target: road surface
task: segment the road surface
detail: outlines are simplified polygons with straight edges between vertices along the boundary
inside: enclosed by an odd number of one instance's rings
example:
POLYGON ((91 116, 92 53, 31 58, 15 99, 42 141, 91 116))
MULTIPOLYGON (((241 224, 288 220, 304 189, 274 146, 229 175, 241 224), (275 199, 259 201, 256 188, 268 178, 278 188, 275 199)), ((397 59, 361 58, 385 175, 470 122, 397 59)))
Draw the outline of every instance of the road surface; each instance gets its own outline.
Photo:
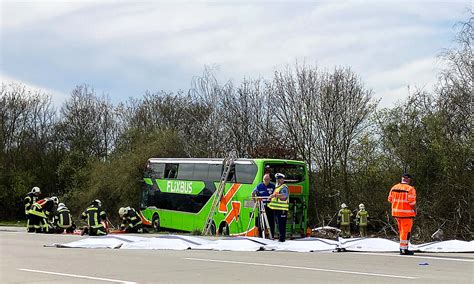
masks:
POLYGON ((0 227, 0 283, 164 283, 225 283, 229 282, 252 283, 256 282, 291 283, 326 283, 330 282, 353 283, 474 283, 474 254, 470 253, 426 253, 413 256, 400 256, 394 253, 332 253, 328 252, 308 253, 262 251, 256 252, 207 251, 191 250, 184 251, 156 250, 84 249, 75 249, 43 247, 55 243, 64 243, 84 238, 76 235, 61 235, 27 234, 23 228, 0 227))

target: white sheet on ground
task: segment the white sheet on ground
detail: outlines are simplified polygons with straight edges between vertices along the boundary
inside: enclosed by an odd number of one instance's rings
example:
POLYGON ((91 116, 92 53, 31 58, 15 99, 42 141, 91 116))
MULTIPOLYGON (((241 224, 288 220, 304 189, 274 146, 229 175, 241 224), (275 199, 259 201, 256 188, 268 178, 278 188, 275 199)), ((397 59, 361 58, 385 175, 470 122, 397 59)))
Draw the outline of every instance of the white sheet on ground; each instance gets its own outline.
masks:
POLYGON ((124 249, 150 249, 173 250, 180 250, 195 249, 205 244, 212 242, 212 241, 206 239, 189 236, 169 235, 163 235, 155 237, 151 238, 148 238, 134 242, 129 243, 125 243, 119 248, 124 249))
POLYGON ((339 238, 339 248, 347 251, 370 252, 399 252, 399 243, 390 240, 379 238, 351 238, 349 239, 339 238))
MULTIPOLYGON (((54 244, 51 246, 67 248, 105 248, 138 249, 179 250, 194 249, 192 250, 245 251, 272 250, 281 251, 308 252, 316 252, 333 251, 337 249, 345 249, 346 251, 369 252, 399 252, 399 243, 390 240, 378 238, 356 238, 333 240, 317 238, 306 238, 288 241, 281 243, 271 240, 252 237, 233 237, 215 240, 210 240, 205 238, 180 235, 161 235, 154 237, 145 237, 118 235, 109 235, 107 236, 85 238, 80 240, 63 244, 54 244)), ((473 241, 469 242, 456 240, 435 242, 417 245, 410 245, 411 250, 424 252, 474 252, 474 245, 473 241)))
POLYGON ((466 242, 468 241, 454 240, 444 241, 434 242, 423 244, 413 246, 415 250, 423 252, 474 252, 474 241, 466 242))
POLYGON ((53 246, 64 248, 120 248, 123 244, 136 242, 147 238, 132 236, 113 236, 109 235, 106 236, 91 237, 72 242, 64 244, 53 244, 53 246))
POLYGON ((293 240, 289 240, 282 243, 276 241, 275 244, 265 246, 264 249, 267 250, 285 251, 302 252, 328 251, 333 251, 337 249, 339 242, 334 240, 325 239, 308 237, 309 238, 305 238, 293 240))
POLYGON ((275 241, 261 238, 251 237, 231 237, 227 238, 213 241, 207 244, 201 245, 196 249, 205 250, 215 250, 222 251, 226 250, 231 251, 255 251, 262 250, 265 246, 276 243, 275 241))

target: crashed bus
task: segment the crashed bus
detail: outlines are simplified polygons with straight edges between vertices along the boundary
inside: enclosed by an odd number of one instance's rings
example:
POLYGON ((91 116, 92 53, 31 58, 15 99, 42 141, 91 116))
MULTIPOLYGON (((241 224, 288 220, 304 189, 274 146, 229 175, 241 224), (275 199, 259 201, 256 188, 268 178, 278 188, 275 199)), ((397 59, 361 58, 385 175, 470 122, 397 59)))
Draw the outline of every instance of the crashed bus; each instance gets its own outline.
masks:
MULTIPOLYGON (((144 224, 151 226, 157 231, 169 229, 189 232, 202 231, 206 222, 222 176, 224 159, 188 158, 152 158, 148 160, 144 178, 144 185, 141 197, 141 213, 144 224)), ((309 192, 309 182, 307 166, 304 162, 300 161, 277 159, 236 159, 231 167, 222 197, 212 219, 211 232, 215 234, 235 236, 239 235, 256 236, 260 235, 256 226, 257 213, 252 217, 254 202, 251 197, 252 192, 262 180, 264 174, 269 173, 274 184, 275 182, 274 173, 283 173, 290 192, 289 208, 286 231, 288 235, 300 236, 305 234, 307 226, 307 212, 309 192)))

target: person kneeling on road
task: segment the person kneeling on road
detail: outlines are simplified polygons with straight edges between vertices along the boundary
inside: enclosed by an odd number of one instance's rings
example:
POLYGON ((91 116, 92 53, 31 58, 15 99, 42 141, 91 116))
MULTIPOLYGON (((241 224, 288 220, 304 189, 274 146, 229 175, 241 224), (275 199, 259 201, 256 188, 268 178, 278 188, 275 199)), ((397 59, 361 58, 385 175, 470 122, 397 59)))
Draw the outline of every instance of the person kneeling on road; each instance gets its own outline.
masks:
POLYGON ((81 235, 88 234, 90 236, 94 236, 107 235, 107 231, 102 222, 106 222, 107 218, 105 211, 102 210, 101 205, 101 201, 97 199, 90 204, 90 206, 81 214, 80 218, 87 221, 87 226, 83 228, 81 235))
POLYGON ((30 223, 35 229, 35 233, 53 233, 53 228, 51 223, 49 219, 52 218, 55 207, 58 203, 58 198, 54 196, 50 198, 45 198, 38 201, 34 203, 28 213, 30 217, 30 223))
POLYGON ((124 231, 127 233, 143 233, 144 231, 142 221, 140 216, 134 208, 128 207, 123 207, 119 209, 119 215, 122 220, 122 222, 120 226, 120 230, 124 231))
POLYGON ((55 227, 55 232, 59 234, 64 233, 62 232, 66 231, 66 233, 73 233, 76 227, 72 219, 71 213, 64 203, 59 203, 57 211, 53 219, 53 224, 55 227))

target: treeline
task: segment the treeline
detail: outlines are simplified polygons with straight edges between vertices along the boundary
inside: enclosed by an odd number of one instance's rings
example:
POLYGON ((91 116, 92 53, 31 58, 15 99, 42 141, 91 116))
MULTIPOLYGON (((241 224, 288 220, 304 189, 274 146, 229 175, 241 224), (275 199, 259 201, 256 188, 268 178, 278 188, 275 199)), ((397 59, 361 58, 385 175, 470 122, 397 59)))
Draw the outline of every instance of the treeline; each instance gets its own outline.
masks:
POLYGON ((0 91, 0 140, 2 144, 0 188, 1 219, 23 219, 22 199, 33 186, 39 186, 45 196, 58 195, 76 215, 93 199, 99 198, 112 216, 123 205, 138 207, 144 167, 149 157, 225 157, 230 150, 236 150, 240 157, 288 158, 306 161, 311 171, 310 224, 315 225, 335 225, 334 215, 343 201, 355 210, 359 203, 365 203, 371 216, 371 229, 382 234, 391 234, 390 208, 386 198, 390 187, 397 182, 405 168, 414 176, 418 195, 415 239, 426 239, 440 226, 448 237, 471 239, 473 174, 472 95, 474 75, 472 61, 473 18, 461 26, 454 47, 445 51, 441 57, 445 67, 439 74, 439 82, 432 93, 417 90, 392 108, 379 109, 372 90, 349 68, 336 67, 332 70, 322 70, 315 66, 301 64, 275 71, 271 79, 247 79, 236 85, 232 82, 219 83, 211 70, 206 68, 201 76, 195 77, 188 92, 146 92, 141 99, 133 99, 117 104, 112 104, 108 95, 96 93, 94 89, 86 84, 77 86, 59 110, 53 106, 50 95, 18 84, 2 84, 0 91))

